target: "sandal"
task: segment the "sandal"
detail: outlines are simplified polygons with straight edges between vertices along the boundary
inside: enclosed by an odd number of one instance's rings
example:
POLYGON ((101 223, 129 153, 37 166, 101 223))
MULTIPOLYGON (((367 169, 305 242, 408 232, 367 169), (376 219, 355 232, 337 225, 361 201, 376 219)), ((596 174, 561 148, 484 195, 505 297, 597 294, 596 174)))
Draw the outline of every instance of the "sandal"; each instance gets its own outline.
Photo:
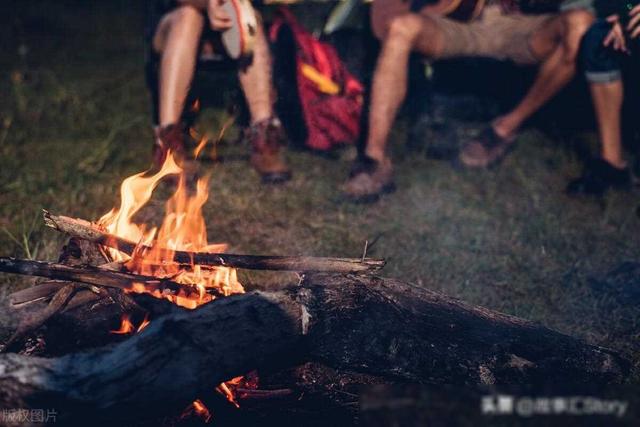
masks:
POLYGON ((488 126, 476 139, 466 144, 461 150, 459 156, 459 160, 462 165, 473 168, 488 168, 496 165, 503 160, 513 146, 517 136, 515 135, 509 138, 503 138, 497 134, 492 126, 488 126))

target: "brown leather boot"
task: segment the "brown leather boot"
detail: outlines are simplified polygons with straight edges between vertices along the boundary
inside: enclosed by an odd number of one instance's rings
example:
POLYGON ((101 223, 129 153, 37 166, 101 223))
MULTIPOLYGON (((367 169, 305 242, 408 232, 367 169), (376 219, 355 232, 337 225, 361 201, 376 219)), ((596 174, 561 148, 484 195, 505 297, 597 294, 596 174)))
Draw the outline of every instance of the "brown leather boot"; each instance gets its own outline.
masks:
POLYGON ((184 125, 180 124, 172 124, 157 128, 155 132, 156 136, 152 151, 153 161, 153 170, 160 170, 166 159, 168 151, 172 152, 177 163, 181 165, 185 157, 185 134, 184 125))
POLYGON ((250 161, 255 170, 261 175, 263 183, 270 184, 279 184, 289 180, 291 177, 291 172, 287 164, 284 154, 284 147, 286 139, 280 120, 274 117, 252 124, 245 132, 245 139, 251 143, 252 149, 250 161))

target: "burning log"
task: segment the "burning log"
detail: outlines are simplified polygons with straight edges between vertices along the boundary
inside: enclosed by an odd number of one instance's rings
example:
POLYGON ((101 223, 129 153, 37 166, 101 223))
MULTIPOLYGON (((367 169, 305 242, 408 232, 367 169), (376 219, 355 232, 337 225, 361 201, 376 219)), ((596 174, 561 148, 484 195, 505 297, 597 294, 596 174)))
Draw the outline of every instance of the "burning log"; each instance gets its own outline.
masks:
MULTIPOLYGON (((32 276, 46 277, 51 279, 78 282, 93 285, 119 288, 125 290, 133 290, 139 285, 149 292, 159 291, 160 293, 167 292, 174 294, 182 293, 187 295, 192 294, 198 296, 199 290, 195 287, 191 287, 166 279, 110 270, 103 268, 91 266, 77 267, 56 263, 17 259, 9 257, 0 257, 0 271, 10 273, 32 276)), ((56 284, 49 284, 49 288, 56 289, 56 284)), ((207 292, 215 292, 212 288, 207 292)), ((39 291, 33 291, 34 295, 39 291)))
MULTIPOLYGON (((175 251, 172 262, 186 265, 199 264, 197 265, 216 266, 260 270, 310 272, 362 273, 375 271, 384 267, 386 261, 378 259, 331 258, 296 256, 265 256, 179 251, 175 251)), ((64 216, 56 216, 45 210, 43 212, 45 224, 54 229, 72 236, 105 246, 113 248, 130 255, 136 250, 141 251, 149 250, 152 248, 138 245, 134 242, 106 233, 88 221, 64 216)))
POLYGON ((319 362, 342 372, 357 372, 395 382, 430 384, 542 384, 549 383, 604 385, 623 382, 630 370, 629 362, 613 351, 591 345, 525 320, 466 304, 458 300, 398 281, 373 277, 319 275, 306 278, 300 286, 276 292, 254 292, 217 299, 192 311, 179 310, 155 319, 141 332, 114 346, 52 359, 33 358, 10 354, 0 356, 0 407, 48 407, 55 401, 61 419, 100 409, 110 417, 143 417, 163 411, 176 411, 216 384, 255 369, 274 370, 311 361, 319 362))

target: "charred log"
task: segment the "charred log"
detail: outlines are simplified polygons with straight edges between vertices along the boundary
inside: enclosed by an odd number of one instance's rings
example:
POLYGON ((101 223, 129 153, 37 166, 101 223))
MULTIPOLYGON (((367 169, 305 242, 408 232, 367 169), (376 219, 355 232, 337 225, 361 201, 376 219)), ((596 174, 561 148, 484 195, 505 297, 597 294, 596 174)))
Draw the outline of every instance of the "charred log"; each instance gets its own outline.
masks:
POLYGON ((192 311, 173 310, 155 320, 142 332, 114 346, 52 359, 7 355, 0 356, 0 404, 12 407, 30 407, 55 402, 61 413, 77 414, 83 410, 107 410, 110 416, 136 417, 151 412, 178 410, 216 384, 255 369, 271 371, 309 361, 316 361, 342 372, 352 372, 396 383, 447 384, 606 384, 623 382, 629 371, 629 363, 615 352, 588 344, 531 322, 467 304, 455 299, 394 280, 366 277, 316 276, 307 278, 300 287, 276 292, 254 292, 216 300, 192 311))

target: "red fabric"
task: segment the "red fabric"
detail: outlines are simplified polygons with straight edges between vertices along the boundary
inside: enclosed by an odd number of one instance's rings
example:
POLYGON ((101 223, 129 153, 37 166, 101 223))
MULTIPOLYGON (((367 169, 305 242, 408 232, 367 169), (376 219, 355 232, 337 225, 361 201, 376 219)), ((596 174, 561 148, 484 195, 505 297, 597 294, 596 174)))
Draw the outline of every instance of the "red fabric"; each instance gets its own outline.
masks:
POLYGON ((363 86, 346 68, 339 58, 337 52, 331 45, 319 41, 303 28, 289 10, 282 6, 270 29, 270 40, 275 41, 282 26, 287 25, 292 31, 297 47, 296 65, 297 69, 297 85, 308 137, 305 145, 316 150, 328 150, 340 144, 350 144, 356 141, 359 131, 360 116, 362 111, 363 86), (325 78, 337 84, 339 90, 337 94, 330 94, 323 92, 317 82, 310 79, 302 73, 302 68, 304 64, 312 67, 325 78))

